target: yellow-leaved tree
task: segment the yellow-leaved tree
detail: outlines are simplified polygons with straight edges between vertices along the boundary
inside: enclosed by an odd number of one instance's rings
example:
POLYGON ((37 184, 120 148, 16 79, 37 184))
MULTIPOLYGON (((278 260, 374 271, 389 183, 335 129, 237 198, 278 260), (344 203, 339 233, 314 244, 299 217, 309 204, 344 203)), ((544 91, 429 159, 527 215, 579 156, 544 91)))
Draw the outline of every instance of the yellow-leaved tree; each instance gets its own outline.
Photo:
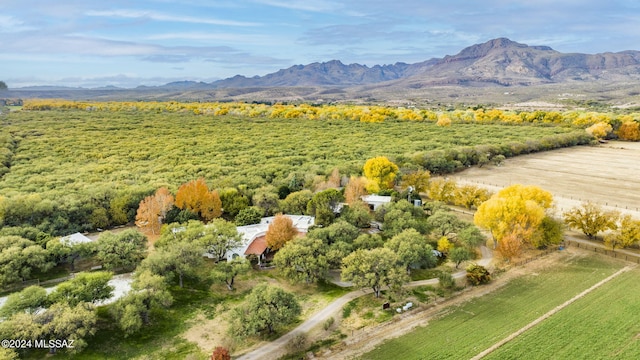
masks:
POLYGON ((627 141, 640 141, 640 123, 633 121, 627 121, 622 124, 619 128, 617 134, 619 139, 627 141))
POLYGON ((612 126, 609 124, 605 122, 599 122, 587 128, 586 127, 586 132, 598 139, 601 139, 607 136, 612 130, 612 126))
POLYGON ((394 181, 399 171, 398 166, 392 162, 387 157, 381 156, 379 157, 371 158, 365 162, 363 170, 364 171, 364 175, 370 182, 367 186, 367 190, 372 193, 376 193, 380 191, 392 188, 394 184, 394 181))
POLYGON ((362 177, 351 176, 349 181, 345 188, 344 197, 345 195, 345 201, 349 204, 351 204, 362 201, 362 196, 367 195, 366 186, 368 182, 366 178, 362 177))
POLYGON ((204 179, 200 178, 197 180, 193 180, 183 184, 179 188, 176 195, 175 203, 178 208, 182 209, 186 209, 200 216, 205 221, 209 221, 222 215, 222 203, 217 190, 210 191, 204 179))
POLYGON ((265 239, 268 247, 272 250, 278 250, 283 247, 286 243, 294 238, 298 233, 293 224, 292 219, 282 214, 277 214, 268 228, 265 239))
POLYGON ((153 234, 159 233, 162 224, 168 212, 174 205, 174 197, 165 186, 158 189, 154 195, 144 198, 140 203, 137 211, 135 224, 142 229, 150 231, 153 234))
POLYGON ((494 241, 494 245, 500 248, 499 244, 502 239, 509 236, 509 245, 502 248, 509 249, 508 254, 518 254, 518 249, 513 248, 519 243, 511 238, 515 236, 523 243, 530 243, 535 234, 542 229, 541 225, 546 216, 546 210, 551 207, 553 199, 550 193, 535 186, 525 186, 517 184, 505 188, 480 205, 474 216, 474 223, 479 226, 490 230, 494 241))

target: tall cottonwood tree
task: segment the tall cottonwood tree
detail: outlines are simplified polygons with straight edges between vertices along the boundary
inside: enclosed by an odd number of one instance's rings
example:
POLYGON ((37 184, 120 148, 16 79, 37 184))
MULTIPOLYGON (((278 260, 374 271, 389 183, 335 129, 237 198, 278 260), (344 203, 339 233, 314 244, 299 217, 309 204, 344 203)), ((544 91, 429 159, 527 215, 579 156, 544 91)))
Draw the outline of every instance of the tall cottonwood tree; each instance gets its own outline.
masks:
POLYGON ((158 189, 154 195, 147 197, 141 201, 137 211, 136 220, 135 222, 137 226, 145 230, 150 230, 152 234, 158 234, 162 224, 167 215, 167 213, 174 205, 174 198, 167 188, 163 187, 158 189))
POLYGON ((269 226, 266 235, 266 242, 270 249, 274 250, 278 250, 284 246, 288 242, 294 238, 298 233, 293 224, 292 219, 282 214, 279 214, 274 217, 273 221, 269 226))
POLYGON ((372 158, 366 161, 363 168, 364 176, 370 181, 367 190, 373 193, 377 193, 381 190, 389 189, 393 187, 395 179, 399 171, 398 166, 392 162, 387 157, 381 156, 379 157, 372 158))
MULTIPOLYGON (((494 245, 498 246, 501 240, 508 235, 517 237, 527 243, 531 243, 534 234, 538 231, 546 215, 545 210, 551 207, 553 199, 550 193, 535 186, 525 186, 517 184, 507 187, 500 191, 478 207, 478 211, 474 214, 474 223, 479 226, 490 230, 494 240, 494 245)), ((515 242, 510 241, 510 246, 515 242)), ((514 253, 510 249, 508 253, 514 253)))
POLYGON ((199 215, 204 221, 209 221, 222 215, 222 203, 217 190, 210 191, 203 177, 198 179, 190 181, 181 185, 176 194, 175 203, 178 208, 188 210, 199 215))

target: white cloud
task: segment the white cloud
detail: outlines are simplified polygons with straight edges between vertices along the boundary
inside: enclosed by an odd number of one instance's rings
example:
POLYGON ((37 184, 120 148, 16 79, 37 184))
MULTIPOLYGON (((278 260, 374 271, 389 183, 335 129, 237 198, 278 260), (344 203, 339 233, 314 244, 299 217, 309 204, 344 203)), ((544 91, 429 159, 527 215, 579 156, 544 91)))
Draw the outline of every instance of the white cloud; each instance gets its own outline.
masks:
POLYGON ((259 26, 262 24, 255 22, 247 22, 227 20, 188 16, 179 16, 161 13, 160 12, 139 10, 123 10, 95 11, 89 11, 85 13, 85 15, 95 17, 131 18, 132 19, 147 19, 166 22, 176 22, 198 24, 218 25, 229 26, 241 26, 245 27, 250 26, 259 26))
POLYGON ((15 33, 25 31, 34 30, 35 28, 26 25, 23 21, 16 18, 12 16, 4 15, 0 15, 0 33, 15 33))
POLYGON ((284 8, 292 10, 298 10, 314 12, 332 12, 345 8, 342 4, 334 2, 329 1, 315 0, 288 0, 290 1, 282 0, 256 0, 256 2, 265 5, 276 7, 284 8))

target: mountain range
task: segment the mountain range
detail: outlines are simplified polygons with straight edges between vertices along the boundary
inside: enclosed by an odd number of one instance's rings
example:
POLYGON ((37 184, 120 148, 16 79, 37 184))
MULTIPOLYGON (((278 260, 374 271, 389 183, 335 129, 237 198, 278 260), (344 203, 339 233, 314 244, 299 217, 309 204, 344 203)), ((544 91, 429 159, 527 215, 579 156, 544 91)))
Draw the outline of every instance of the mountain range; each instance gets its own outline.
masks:
POLYGON ((297 65, 263 76, 247 77, 240 75, 210 83, 184 81, 163 85, 170 88, 212 89, 262 87, 340 86, 369 85, 383 83, 398 85, 414 88, 437 85, 465 85, 472 86, 495 85, 509 86, 516 85, 523 86, 581 81, 599 81, 634 80, 640 78, 640 51, 609 52, 598 54, 564 53, 558 52, 547 46, 530 46, 512 41, 506 38, 499 38, 468 47, 456 54, 412 64, 408 64, 399 62, 391 65, 376 65, 372 67, 359 64, 344 64, 338 60, 304 65, 297 65))
POLYGON ((131 100, 242 101, 263 101, 267 102, 290 101, 388 103, 393 104, 418 103, 437 106, 441 104, 464 103, 468 104, 489 103, 503 104, 536 101, 557 102, 569 97, 580 103, 590 100, 625 106, 640 106, 640 51, 609 52, 597 54, 561 53, 547 46, 530 46, 501 37, 483 43, 470 46, 456 54, 412 64, 403 63, 369 66, 358 64, 344 64, 338 60, 294 66, 263 76, 247 77, 240 75, 212 82, 178 81, 159 86, 142 86, 132 89, 109 87, 96 88, 34 87, 9 90, 6 97, 25 98, 52 98, 110 100, 131 100))

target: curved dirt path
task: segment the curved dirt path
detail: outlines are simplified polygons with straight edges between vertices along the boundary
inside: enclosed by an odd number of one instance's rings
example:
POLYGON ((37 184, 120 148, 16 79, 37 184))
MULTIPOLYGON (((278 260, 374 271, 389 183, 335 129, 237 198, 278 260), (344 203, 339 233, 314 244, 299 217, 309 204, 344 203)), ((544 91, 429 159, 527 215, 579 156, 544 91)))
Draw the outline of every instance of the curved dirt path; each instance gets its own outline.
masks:
POLYGON ((631 270, 635 266, 626 266, 620 270, 589 288, 546 313, 508 336, 472 358, 470 360, 479 360, 520 335, 540 323, 589 293, 627 271, 631 270))
MULTIPOLYGON (((297 327, 274 341, 265 344, 239 357, 238 360, 276 359, 286 354, 286 344, 297 335, 303 333, 307 333, 337 313, 350 301, 359 297, 372 293, 372 289, 362 289, 350 292, 335 300, 324 308, 310 317, 297 327)), ((487 266, 491 262, 493 255, 491 251, 487 247, 481 246, 482 257, 477 263, 483 266, 487 266)), ((438 278, 410 282, 404 287, 412 287, 426 285, 433 285, 438 284, 438 278)), ((453 278, 461 278, 466 276, 466 271, 460 271, 453 274, 453 278)))

